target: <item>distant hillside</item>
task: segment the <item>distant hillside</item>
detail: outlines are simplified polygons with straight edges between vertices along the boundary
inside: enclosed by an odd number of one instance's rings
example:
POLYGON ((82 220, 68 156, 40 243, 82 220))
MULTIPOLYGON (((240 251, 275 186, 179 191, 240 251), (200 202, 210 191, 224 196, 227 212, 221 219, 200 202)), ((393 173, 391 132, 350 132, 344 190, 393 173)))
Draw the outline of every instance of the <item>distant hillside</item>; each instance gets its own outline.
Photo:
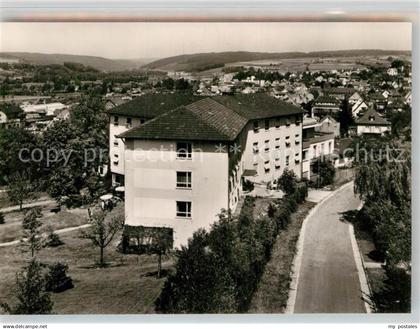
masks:
POLYGON ((344 50, 338 51, 301 52, 270 53, 256 52, 246 52, 242 51, 230 52, 206 53, 188 54, 164 58, 147 64, 142 67, 149 69, 156 69, 168 71, 170 70, 177 71, 201 71, 215 67, 220 67, 228 63, 273 59, 299 58, 308 57, 343 57, 367 55, 371 56, 394 55, 410 55, 411 51, 365 50, 344 50))
POLYGON ((89 66, 101 71, 115 71, 133 69, 139 68, 146 63, 146 61, 136 60, 130 60, 120 59, 116 60, 93 56, 58 54, 29 53, 25 52, 0 52, 0 58, 16 59, 20 62, 38 65, 61 64, 65 62, 79 63, 84 65, 89 66))

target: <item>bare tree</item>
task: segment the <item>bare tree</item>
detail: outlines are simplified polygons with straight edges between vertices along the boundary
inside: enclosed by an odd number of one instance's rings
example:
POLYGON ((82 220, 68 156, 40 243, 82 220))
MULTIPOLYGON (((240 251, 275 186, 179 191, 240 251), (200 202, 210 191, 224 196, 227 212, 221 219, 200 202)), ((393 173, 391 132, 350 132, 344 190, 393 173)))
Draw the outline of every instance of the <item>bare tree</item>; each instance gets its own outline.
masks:
POLYGON ((20 210, 22 210, 23 202, 24 200, 29 198, 30 194, 32 191, 32 186, 29 178, 27 172, 16 172, 8 178, 7 182, 8 184, 7 193, 10 200, 15 203, 19 205, 20 210))
POLYGON ((22 223, 23 233, 22 245, 24 246, 25 251, 29 249, 32 259, 35 255, 35 252, 41 248, 41 240, 39 228, 43 224, 39 220, 42 216, 40 208, 33 208, 26 213, 22 223))
POLYGON ((100 257, 99 264, 102 268, 105 264, 104 255, 105 248, 109 245, 116 233, 122 229, 123 222, 123 218, 121 216, 111 217, 107 218, 107 211, 100 211, 93 214, 91 218, 91 226, 88 231, 83 231, 81 236, 82 238, 91 240, 93 245, 100 248, 100 257))

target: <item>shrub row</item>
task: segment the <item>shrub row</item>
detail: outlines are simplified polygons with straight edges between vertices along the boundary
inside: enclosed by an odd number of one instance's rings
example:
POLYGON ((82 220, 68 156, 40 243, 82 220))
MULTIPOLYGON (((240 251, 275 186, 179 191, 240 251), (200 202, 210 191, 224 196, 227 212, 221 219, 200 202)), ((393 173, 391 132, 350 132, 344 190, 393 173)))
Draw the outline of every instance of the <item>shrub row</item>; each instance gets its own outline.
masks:
POLYGON ((256 198, 246 197, 242 210, 238 218, 234 218, 230 213, 223 211, 219 216, 219 220, 214 224, 209 232, 202 230, 197 231, 189 241, 188 245, 177 251, 178 258, 175 272, 168 277, 160 296, 155 303, 157 313, 234 313, 247 311, 253 295, 269 257, 278 232, 287 225, 290 220, 290 216, 297 208, 298 204, 304 201, 307 194, 307 187, 305 183, 297 187, 293 193, 287 195, 282 199, 271 205, 270 215, 255 219, 253 213, 256 198))

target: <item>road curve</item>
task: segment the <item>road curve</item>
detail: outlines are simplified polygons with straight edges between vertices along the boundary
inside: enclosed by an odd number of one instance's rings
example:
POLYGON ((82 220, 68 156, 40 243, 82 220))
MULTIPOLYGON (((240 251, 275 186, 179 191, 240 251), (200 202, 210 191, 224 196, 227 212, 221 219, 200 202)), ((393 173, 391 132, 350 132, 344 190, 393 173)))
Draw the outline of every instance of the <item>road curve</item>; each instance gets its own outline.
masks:
POLYGON ((349 224, 342 222, 340 213, 357 208, 361 202, 353 193, 353 184, 349 184, 320 205, 313 215, 307 219, 306 228, 304 234, 303 252, 298 281, 294 309, 294 313, 365 313, 366 309, 362 297, 360 283, 350 238, 349 224))

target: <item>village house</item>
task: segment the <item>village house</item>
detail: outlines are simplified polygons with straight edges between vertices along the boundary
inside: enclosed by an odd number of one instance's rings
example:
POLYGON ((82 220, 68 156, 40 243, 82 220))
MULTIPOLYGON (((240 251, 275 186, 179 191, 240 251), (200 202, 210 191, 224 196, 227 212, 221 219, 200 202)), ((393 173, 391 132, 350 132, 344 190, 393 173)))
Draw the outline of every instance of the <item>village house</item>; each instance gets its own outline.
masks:
POLYGON ((316 133, 317 132, 324 133, 333 133, 335 138, 336 137, 340 137, 340 123, 335 120, 334 118, 329 115, 327 115, 320 119, 318 124, 315 128, 316 133))
POLYGON ((321 117, 321 116, 336 113, 340 111, 340 108, 341 102, 335 98, 330 96, 319 96, 315 101, 313 105, 312 110, 313 115, 315 115, 321 117))
POLYGON ((373 109, 369 109, 364 115, 355 121, 356 126, 357 130, 357 135, 374 134, 378 134, 382 135, 387 132, 391 130, 391 123, 381 116, 378 112, 373 109))
POLYGON ((248 179, 258 182, 269 182, 281 176, 282 172, 287 168, 295 172, 297 177, 301 177, 302 121, 302 110, 295 106, 285 103, 263 94, 249 95, 221 96, 205 98, 189 104, 173 108, 152 120, 117 136, 124 140, 125 150, 125 224, 130 226, 169 227, 173 229, 175 248, 185 244, 198 228, 207 228, 214 222, 222 209, 235 210, 242 193, 242 182, 246 173, 248 179))

